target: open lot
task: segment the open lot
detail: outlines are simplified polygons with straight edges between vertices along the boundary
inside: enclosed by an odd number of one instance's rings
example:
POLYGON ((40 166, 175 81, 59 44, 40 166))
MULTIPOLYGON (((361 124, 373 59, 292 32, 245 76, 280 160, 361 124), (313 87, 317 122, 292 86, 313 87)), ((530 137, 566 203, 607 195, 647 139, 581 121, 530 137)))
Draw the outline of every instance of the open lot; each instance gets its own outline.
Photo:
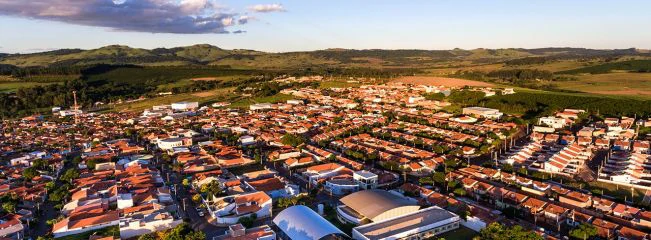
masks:
POLYGON ((401 77, 392 81, 393 82, 399 82, 412 84, 435 85, 439 86, 456 87, 470 86, 481 87, 489 87, 494 86, 493 84, 484 82, 469 80, 454 78, 439 77, 421 76, 408 76, 406 77, 401 77))

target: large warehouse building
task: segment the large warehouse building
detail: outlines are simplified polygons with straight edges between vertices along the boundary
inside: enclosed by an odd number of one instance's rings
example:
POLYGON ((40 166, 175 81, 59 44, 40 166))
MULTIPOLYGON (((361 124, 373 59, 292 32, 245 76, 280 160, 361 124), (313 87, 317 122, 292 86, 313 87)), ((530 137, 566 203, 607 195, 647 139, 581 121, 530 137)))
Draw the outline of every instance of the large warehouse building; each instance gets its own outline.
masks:
POLYGON ((308 207, 301 205, 297 205, 288 208, 280 212, 273 220, 273 223, 282 231, 278 235, 278 239, 305 240, 309 239, 316 240, 332 240, 349 239, 349 237, 335 226, 308 207))
POLYGON ((374 189, 372 190, 366 190, 350 194, 340 199, 343 204, 337 207, 337 215, 339 220, 344 223, 350 223, 360 225, 372 222, 379 222, 388 219, 397 217, 418 211, 420 207, 415 202, 397 194, 393 194, 384 190, 374 189))
POLYGON ((377 240, 400 239, 427 239, 440 234, 459 228, 460 220, 459 216, 436 206, 428 208, 398 217, 378 222, 371 223, 366 225, 355 227, 352 232, 353 239, 360 240, 377 240))

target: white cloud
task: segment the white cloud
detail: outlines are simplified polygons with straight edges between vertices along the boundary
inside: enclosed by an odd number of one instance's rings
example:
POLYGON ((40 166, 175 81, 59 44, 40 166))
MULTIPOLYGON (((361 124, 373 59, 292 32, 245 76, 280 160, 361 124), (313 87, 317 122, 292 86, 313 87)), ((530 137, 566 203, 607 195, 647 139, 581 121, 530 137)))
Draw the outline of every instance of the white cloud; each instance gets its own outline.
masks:
POLYGON ((249 6, 248 8, 250 11, 263 13, 270 12, 283 12, 285 11, 284 7, 280 4, 256 4, 258 5, 249 6))

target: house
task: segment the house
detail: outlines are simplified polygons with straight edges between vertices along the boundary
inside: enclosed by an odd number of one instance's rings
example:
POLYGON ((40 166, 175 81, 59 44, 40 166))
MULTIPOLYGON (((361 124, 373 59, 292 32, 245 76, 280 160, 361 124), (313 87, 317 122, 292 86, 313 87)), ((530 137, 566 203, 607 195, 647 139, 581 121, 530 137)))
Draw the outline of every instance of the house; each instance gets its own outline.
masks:
POLYGON ((564 128, 568 123, 567 119, 562 118, 550 117, 541 117, 540 119, 539 117, 538 124, 540 125, 552 127, 552 128, 557 129, 564 128))
POLYGON ((123 209, 122 212, 123 217, 121 217, 119 226, 120 230, 120 239, 127 239, 146 234, 149 234, 166 230, 174 227, 183 222, 181 219, 176 219, 159 205, 157 204, 149 204, 140 206, 123 209))
POLYGON ((268 225, 264 225, 257 227, 248 229, 241 224, 237 223, 239 224, 230 225, 227 230, 225 235, 215 237, 214 240, 276 240, 276 233, 268 225))
POLYGON ((558 224, 561 222, 565 221, 565 219, 570 210, 566 208, 553 204, 550 203, 545 206, 543 210, 543 214, 549 224, 558 224))
POLYGON ((277 177, 272 177, 274 178, 269 178, 252 181, 245 181, 246 186, 251 189, 255 191, 260 191, 264 192, 272 198, 274 199, 281 198, 285 198, 293 196, 298 194, 298 186, 287 184, 277 177))
POLYGON ((564 195, 560 195, 559 197, 559 201, 563 203, 565 203, 583 208, 588 208, 592 206, 592 200, 590 195, 585 194, 575 191, 570 191, 570 192, 564 195))
POLYGON ((547 204, 546 202, 539 200, 535 198, 527 198, 521 205, 521 207, 527 209, 530 215, 538 215, 544 208, 547 204))
POLYGON ((596 218, 592 221, 592 225, 596 227, 597 229, 597 236, 604 239, 611 239, 615 237, 615 231, 620 227, 617 224, 604 220, 600 218, 596 218))
POLYGON ((336 176, 342 174, 348 174, 352 175, 352 171, 348 169, 343 166, 336 163, 325 163, 327 164, 315 165, 317 166, 308 167, 305 172, 301 173, 308 179, 308 181, 315 186, 318 180, 325 179, 336 176))
POLYGON ((240 218, 249 216, 255 213, 259 219, 272 216, 272 198, 262 191, 257 191, 259 192, 248 193, 231 196, 228 196, 220 198, 215 198, 211 201, 203 200, 206 204, 208 211, 218 224, 236 224, 240 218))
POLYGON ((583 223, 590 223, 594 218, 593 216, 579 212, 575 210, 572 210, 568 215, 566 219, 566 222, 569 226, 576 227, 583 223))
POLYGON ((616 204, 616 203, 610 200, 603 198, 593 197, 593 201, 592 206, 597 210, 603 213, 608 214, 612 213, 613 210, 616 204))
POLYGON ((651 228, 651 211, 644 211, 639 213, 636 219, 637 223, 638 224, 645 227, 650 228, 651 228))
POLYGON ((369 171, 363 170, 359 171, 357 171, 353 173, 353 178, 356 182, 359 185, 360 189, 373 189, 377 188, 378 182, 378 175, 369 171))
POLYGON ((623 226, 625 227, 623 227, 617 231, 618 236, 617 240, 645 240, 649 239, 649 233, 634 229, 630 228, 623 226))
POLYGON ((22 223, 20 219, 20 215, 12 214, 7 214, 0 218, 0 239, 21 239, 25 238, 25 227, 22 223))
POLYGON ((104 212, 95 213, 91 215, 87 214, 83 218, 71 216, 67 217, 53 225, 52 232, 55 238, 96 230, 104 228, 111 226, 115 226, 119 225, 119 215, 118 211, 110 211, 104 212))
POLYGON ((613 210, 613 215, 626 219, 631 219, 640 212, 640 209, 626 205, 627 204, 617 204, 613 210))

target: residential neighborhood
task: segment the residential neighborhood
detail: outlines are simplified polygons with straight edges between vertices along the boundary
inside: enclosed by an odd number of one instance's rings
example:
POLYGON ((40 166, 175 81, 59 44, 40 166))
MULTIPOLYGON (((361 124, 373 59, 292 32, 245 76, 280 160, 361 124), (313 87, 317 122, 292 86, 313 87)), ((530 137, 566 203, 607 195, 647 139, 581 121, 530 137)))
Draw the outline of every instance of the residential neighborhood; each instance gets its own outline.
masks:
MULTIPOLYGON (((649 121, 635 116, 605 117, 590 114, 582 109, 564 109, 531 122, 520 121, 517 116, 483 106, 459 106, 443 100, 429 100, 428 95, 463 91, 483 94, 488 97, 498 94, 512 94, 514 90, 480 87, 464 88, 398 83, 382 83, 348 87, 317 88, 309 87, 286 88, 281 91, 293 99, 280 102, 254 103, 242 108, 221 104, 204 105, 187 101, 155 106, 139 112, 82 112, 49 116, 37 115, 2 122, 0 141, 0 198, 3 204, 0 219, 0 239, 162 239, 182 231, 187 239, 470 239, 486 229, 501 227, 516 229, 543 239, 565 239, 587 229, 585 239, 651 239, 651 144, 645 130, 649 121)), ((308 78, 300 81, 319 81, 323 78, 308 78)))

